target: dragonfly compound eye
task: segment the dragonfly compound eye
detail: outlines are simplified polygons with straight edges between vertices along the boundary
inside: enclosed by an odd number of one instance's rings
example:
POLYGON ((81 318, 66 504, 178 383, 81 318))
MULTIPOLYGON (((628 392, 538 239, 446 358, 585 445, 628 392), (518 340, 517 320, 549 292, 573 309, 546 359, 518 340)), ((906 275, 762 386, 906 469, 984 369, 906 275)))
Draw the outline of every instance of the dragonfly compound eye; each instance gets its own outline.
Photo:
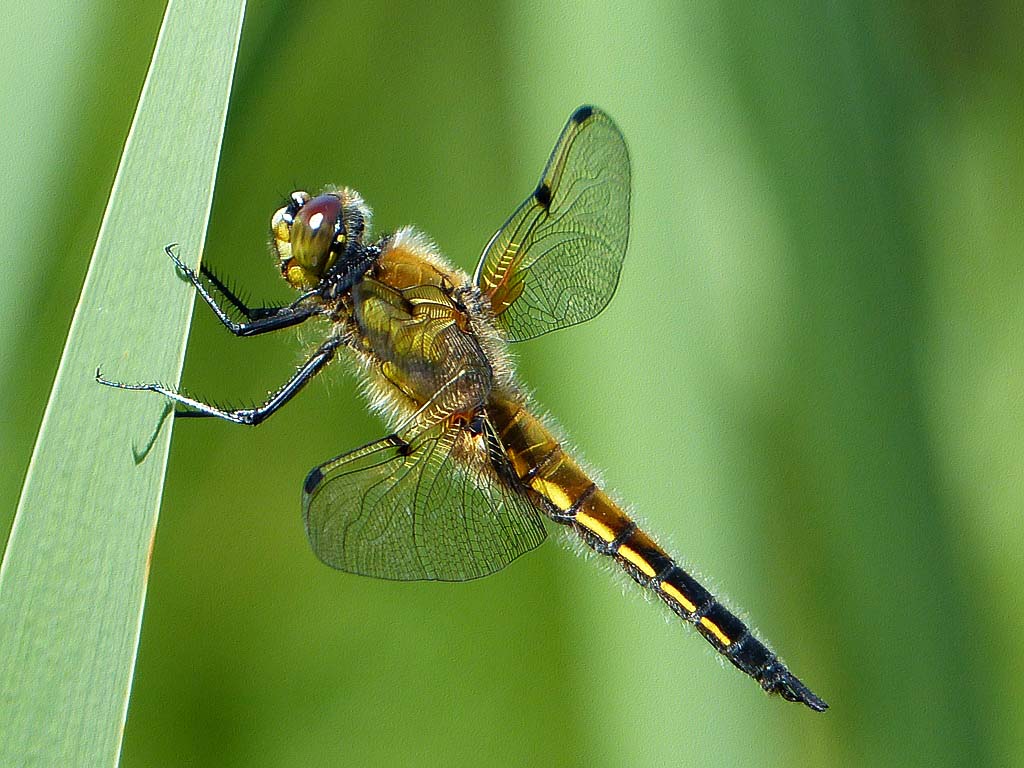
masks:
POLYGON ((334 263, 337 257, 337 249, 333 247, 341 231, 343 202, 336 194, 324 194, 310 200, 300 207, 288 224, 289 210, 284 208, 276 214, 272 223, 273 234, 281 256, 285 255, 282 243, 288 243, 287 251, 290 258, 282 266, 286 279, 296 287, 308 288, 316 286, 334 263))

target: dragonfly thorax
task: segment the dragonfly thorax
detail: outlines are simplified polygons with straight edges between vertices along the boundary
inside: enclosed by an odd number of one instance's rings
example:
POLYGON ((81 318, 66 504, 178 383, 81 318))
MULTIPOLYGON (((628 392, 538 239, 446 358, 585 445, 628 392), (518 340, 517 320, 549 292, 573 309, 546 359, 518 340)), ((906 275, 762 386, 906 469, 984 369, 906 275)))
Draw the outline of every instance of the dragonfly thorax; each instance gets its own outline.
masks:
POLYGON ((328 190, 314 198, 304 191, 293 192, 287 205, 277 210, 271 220, 272 242, 283 278, 296 289, 307 290, 318 287, 329 275, 339 272, 349 272, 346 261, 364 261, 363 237, 370 219, 370 211, 358 193, 347 188, 337 190, 328 190))

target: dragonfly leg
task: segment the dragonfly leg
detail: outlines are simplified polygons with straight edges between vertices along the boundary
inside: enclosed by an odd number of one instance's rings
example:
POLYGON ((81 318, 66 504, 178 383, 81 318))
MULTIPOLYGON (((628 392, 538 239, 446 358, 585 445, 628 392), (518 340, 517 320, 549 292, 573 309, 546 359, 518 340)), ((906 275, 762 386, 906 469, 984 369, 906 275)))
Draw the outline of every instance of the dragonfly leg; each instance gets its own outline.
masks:
POLYGON ((222 281, 205 265, 200 266, 201 277, 174 253, 175 243, 165 247, 165 252, 172 260, 177 268, 192 284, 198 293, 214 312, 220 322, 236 336, 247 337, 282 329, 299 324, 318 312, 318 305, 295 303, 285 306, 249 307, 222 281), (240 313, 246 318, 247 322, 240 323, 233 320, 219 303, 205 283, 203 277, 240 313))
POLYGON ((215 417, 239 424, 253 426, 260 424, 290 400, 315 376, 320 372, 333 357, 338 346, 342 344, 341 340, 332 338, 320 346, 293 376, 261 405, 253 408, 235 409, 225 409, 193 398, 159 383, 131 384, 109 380, 103 377, 97 368, 96 380, 101 384, 119 389, 138 391, 152 391, 160 394, 182 407, 174 411, 176 417, 189 418, 215 417))

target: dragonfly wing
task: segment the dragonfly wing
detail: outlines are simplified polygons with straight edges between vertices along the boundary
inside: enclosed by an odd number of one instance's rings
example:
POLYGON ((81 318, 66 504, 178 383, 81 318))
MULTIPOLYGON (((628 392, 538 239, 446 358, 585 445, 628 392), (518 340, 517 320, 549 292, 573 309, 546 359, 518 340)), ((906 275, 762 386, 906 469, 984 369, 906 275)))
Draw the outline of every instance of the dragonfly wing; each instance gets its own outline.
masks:
POLYGON ((466 581, 493 573, 540 544, 546 535, 540 515, 530 502, 510 488, 495 470, 491 461, 506 462, 498 437, 486 421, 484 434, 473 434, 466 428, 436 424, 407 440, 395 434, 333 459, 309 473, 304 487, 303 506, 307 533, 315 553, 328 565, 349 572, 392 580, 466 581))
POLYGON ((499 324, 511 341, 521 341, 591 319, 607 305, 615 290, 628 242, 630 203, 630 162, 624 138, 610 117, 592 106, 577 108, 562 131, 536 190, 496 233, 484 251, 475 276, 476 284, 488 295, 499 324))

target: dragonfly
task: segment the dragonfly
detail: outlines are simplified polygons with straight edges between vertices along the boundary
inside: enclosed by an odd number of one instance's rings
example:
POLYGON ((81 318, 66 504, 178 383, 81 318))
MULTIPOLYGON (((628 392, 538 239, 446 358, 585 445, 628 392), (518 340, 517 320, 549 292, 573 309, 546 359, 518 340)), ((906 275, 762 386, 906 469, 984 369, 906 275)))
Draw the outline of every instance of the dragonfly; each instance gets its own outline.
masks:
POLYGON ((158 383, 126 384, 96 374, 98 382, 118 389, 156 392, 174 403, 176 417, 213 417, 244 425, 258 425, 285 405, 336 357, 345 357, 362 376, 371 404, 393 430, 389 435, 311 469, 301 489, 304 524, 312 549, 323 562, 341 571, 389 580, 467 581, 494 573, 540 545, 546 537, 545 519, 568 529, 594 551, 615 561, 635 582, 654 593, 736 667, 771 693, 821 712, 828 707, 740 620, 653 540, 580 465, 536 411, 515 376, 508 345, 591 320, 607 306, 617 286, 629 238, 631 167, 626 141, 611 117, 594 106, 581 106, 568 118, 536 188, 491 238, 472 277, 452 266, 422 233, 410 226, 372 240, 369 231, 372 213, 357 191, 332 187, 315 196, 297 190, 271 218, 271 244, 282 277, 300 296, 287 305, 249 307, 204 263, 196 273, 168 245, 166 253, 229 332, 244 338, 320 320, 324 339, 292 376, 260 406, 224 409, 158 383))

